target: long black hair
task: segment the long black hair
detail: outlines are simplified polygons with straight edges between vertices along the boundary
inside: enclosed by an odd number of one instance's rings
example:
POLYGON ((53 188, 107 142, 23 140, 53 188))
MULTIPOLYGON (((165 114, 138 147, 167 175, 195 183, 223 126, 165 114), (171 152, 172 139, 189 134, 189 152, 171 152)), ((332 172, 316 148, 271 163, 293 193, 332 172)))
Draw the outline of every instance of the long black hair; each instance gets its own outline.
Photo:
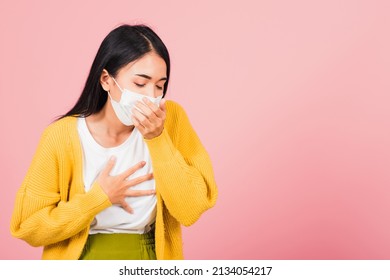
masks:
POLYGON ((98 112, 102 109, 107 100, 107 94, 102 87, 100 83, 100 78, 103 70, 106 69, 111 75, 115 77, 120 69, 129 63, 138 59, 153 50, 165 61, 167 71, 166 75, 167 79, 164 86, 163 93, 164 98, 168 86, 170 71, 170 60, 167 48, 159 37, 150 27, 143 25, 121 25, 110 32, 105 38, 101 44, 92 65, 83 90, 78 100, 72 109, 68 111, 65 115, 60 116, 59 119, 69 116, 81 115, 85 117, 98 112))

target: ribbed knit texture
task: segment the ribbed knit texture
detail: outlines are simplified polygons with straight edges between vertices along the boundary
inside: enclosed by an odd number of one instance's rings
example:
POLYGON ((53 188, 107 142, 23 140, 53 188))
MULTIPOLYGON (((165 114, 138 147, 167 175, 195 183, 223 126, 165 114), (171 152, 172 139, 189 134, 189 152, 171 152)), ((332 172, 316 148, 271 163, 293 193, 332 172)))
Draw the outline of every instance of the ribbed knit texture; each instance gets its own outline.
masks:
MULTIPOLYGON (((77 130, 77 118, 67 117, 48 126, 42 135, 36 152, 26 176, 16 196, 15 206, 11 221, 11 232, 13 236, 24 240, 33 246, 44 246, 42 259, 78 259, 81 253, 88 236, 89 226, 95 215, 112 204, 100 186, 95 182, 90 191, 85 192, 82 175, 82 150, 77 130)), ((193 129, 182 107, 173 101, 166 101, 167 116, 162 134, 154 139, 146 140, 152 160, 154 178, 156 183, 157 201, 156 234, 155 233, 157 259, 183 259, 182 241, 180 224, 188 226, 197 221, 202 213, 214 205, 217 197, 217 191, 210 159, 207 153, 193 129)))

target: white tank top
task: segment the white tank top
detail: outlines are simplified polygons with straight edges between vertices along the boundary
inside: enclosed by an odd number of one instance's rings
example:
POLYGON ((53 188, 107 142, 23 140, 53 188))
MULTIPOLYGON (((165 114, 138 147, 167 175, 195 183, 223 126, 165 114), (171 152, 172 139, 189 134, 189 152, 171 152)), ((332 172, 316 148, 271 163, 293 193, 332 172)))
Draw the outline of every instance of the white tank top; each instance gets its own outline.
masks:
MULTIPOLYGON (((78 131, 81 141, 83 152, 83 176, 85 191, 89 190, 101 171, 106 165, 111 156, 116 156, 116 162, 110 174, 113 176, 118 175, 141 161, 145 161, 146 165, 127 178, 130 179, 150 173, 152 173, 152 165, 149 151, 141 133, 135 127, 128 139, 118 146, 110 148, 104 148, 95 141, 90 132, 86 123, 85 118, 81 117, 78 120, 78 131)), ((147 195, 149 196, 131 197, 126 198, 126 202, 131 206, 134 211, 132 215, 119 206, 114 205, 97 214, 90 227, 90 234, 101 233, 137 233, 141 234, 149 231, 151 225, 155 222, 156 212, 156 195, 147 195)), ((131 188, 135 190, 146 190, 155 189, 155 180, 153 179, 141 183, 131 188)))

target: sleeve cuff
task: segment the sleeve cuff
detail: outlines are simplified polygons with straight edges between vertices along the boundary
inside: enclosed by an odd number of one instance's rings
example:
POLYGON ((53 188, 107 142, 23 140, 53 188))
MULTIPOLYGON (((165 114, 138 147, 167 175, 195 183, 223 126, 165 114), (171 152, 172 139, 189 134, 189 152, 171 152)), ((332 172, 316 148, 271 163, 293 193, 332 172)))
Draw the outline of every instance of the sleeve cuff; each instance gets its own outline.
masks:
POLYGON ((165 128, 164 128, 163 132, 158 136, 154 138, 150 139, 144 139, 148 147, 152 160, 152 161, 159 162, 165 162, 169 161, 173 158, 176 151, 176 150, 168 133, 165 128))
POLYGON ((108 207, 112 206, 112 204, 108 198, 106 194, 97 182, 94 182, 91 188, 87 193, 88 198, 86 202, 86 210, 95 212, 96 211, 100 212, 101 211, 108 207))

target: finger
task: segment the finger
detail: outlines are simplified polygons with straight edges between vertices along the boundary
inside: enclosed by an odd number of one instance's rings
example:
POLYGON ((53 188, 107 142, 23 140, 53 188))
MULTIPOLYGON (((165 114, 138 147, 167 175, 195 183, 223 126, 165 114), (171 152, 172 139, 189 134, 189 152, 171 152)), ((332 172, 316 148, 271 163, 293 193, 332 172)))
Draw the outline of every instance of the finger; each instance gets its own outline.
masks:
POLYGON ((146 98, 144 96, 143 100, 144 102, 148 102, 149 104, 149 106, 143 103, 138 101, 136 104, 136 105, 141 111, 140 113, 146 118, 139 121, 142 121, 140 122, 147 126, 149 123, 153 125, 153 124, 157 124, 160 123, 159 117, 157 115, 155 111, 160 111, 158 107, 156 106, 146 98), (145 121, 148 120, 149 122, 145 121))
POLYGON ((149 109, 159 118, 164 118, 165 116, 165 101, 163 98, 160 102, 160 107, 158 106, 155 105, 155 104, 145 97, 142 99, 145 104, 148 105, 149 109), (164 106, 164 111, 161 107, 162 106, 164 106))
MULTIPOLYGON (((151 108, 149 104, 145 104, 145 103, 138 101, 136 104, 136 107, 140 109, 142 114, 149 117, 150 116, 155 115, 153 109, 154 108, 151 108)), ((143 101, 145 102, 145 100, 149 101, 153 106, 154 104, 150 102, 147 98, 143 98, 143 101)))
POLYGON ((140 122, 136 117, 137 116, 132 115, 131 118, 135 127, 138 129, 143 128, 142 124, 140 122))
POLYGON ((146 162, 144 161, 142 161, 140 162, 118 175, 119 176, 123 178, 123 180, 125 179, 134 173, 138 170, 145 166, 146 162))
POLYGON ((161 99, 159 108, 164 112, 165 115, 166 111, 166 99, 162 98, 164 99, 161 99))
POLYGON ((121 203, 121 207, 127 212, 131 214, 135 213, 134 212, 134 211, 131 206, 127 203, 126 202, 124 199, 121 203))
POLYGON ((104 168, 101 172, 102 175, 106 176, 110 176, 110 173, 115 164, 116 160, 116 157, 115 156, 111 156, 108 162, 104 168))
POLYGON ((154 190, 127 190, 125 193, 126 196, 129 197, 135 197, 146 196, 155 195, 156 193, 156 191, 154 190))
POLYGON ((150 173, 148 174, 131 179, 132 180, 127 180, 127 182, 125 182, 124 187, 126 187, 127 188, 132 187, 146 181, 153 179, 153 173, 150 173))
POLYGON ((134 117, 136 116, 133 116, 131 117, 134 125, 142 135, 145 135, 146 131, 144 126, 134 117))
POLYGON ((136 109, 133 109, 132 114, 133 112, 133 115, 142 126, 147 127, 151 127, 152 125, 152 124, 148 118, 143 114, 136 109))

